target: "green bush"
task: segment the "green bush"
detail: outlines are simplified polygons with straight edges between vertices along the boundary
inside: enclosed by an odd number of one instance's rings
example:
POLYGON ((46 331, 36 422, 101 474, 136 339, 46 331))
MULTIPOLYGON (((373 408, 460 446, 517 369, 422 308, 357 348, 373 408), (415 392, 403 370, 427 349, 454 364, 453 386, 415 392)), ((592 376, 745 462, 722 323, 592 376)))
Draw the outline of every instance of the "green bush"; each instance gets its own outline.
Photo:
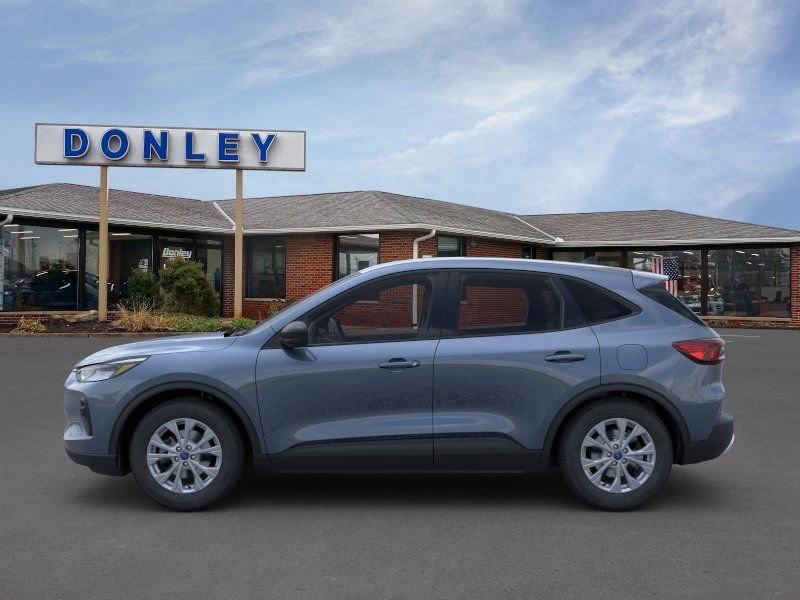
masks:
POLYGON ((148 306, 155 309, 160 307, 162 303, 162 299, 158 282, 152 273, 138 269, 134 269, 128 279, 129 302, 133 307, 148 306))
POLYGON ((216 317, 202 317, 194 315, 182 314, 180 315, 169 315, 173 319, 172 330, 183 332, 213 332, 231 330, 239 331, 248 329, 254 326, 256 322, 250 319, 243 318, 235 319, 216 317))
POLYGON ((198 263, 177 259, 172 259, 167 262, 160 272, 160 284, 164 300, 164 307, 167 312, 183 313, 201 316, 212 316, 218 312, 219 300, 211 284, 206 277, 198 263))

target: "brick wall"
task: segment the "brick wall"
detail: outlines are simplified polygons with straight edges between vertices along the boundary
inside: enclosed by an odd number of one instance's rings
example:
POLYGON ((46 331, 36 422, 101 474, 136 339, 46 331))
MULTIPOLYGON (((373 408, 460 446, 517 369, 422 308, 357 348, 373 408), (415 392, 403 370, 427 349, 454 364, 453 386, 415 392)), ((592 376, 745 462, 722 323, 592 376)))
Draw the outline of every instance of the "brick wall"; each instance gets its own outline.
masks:
POLYGON ((525 244, 518 242, 484 238, 466 238, 467 257, 493 257, 516 258, 522 258, 522 251, 525 244))
POLYGON ((222 271, 221 314, 226 317, 232 317, 234 305, 234 270, 235 268, 234 255, 235 246, 233 237, 226 237, 223 241, 223 264, 222 271))

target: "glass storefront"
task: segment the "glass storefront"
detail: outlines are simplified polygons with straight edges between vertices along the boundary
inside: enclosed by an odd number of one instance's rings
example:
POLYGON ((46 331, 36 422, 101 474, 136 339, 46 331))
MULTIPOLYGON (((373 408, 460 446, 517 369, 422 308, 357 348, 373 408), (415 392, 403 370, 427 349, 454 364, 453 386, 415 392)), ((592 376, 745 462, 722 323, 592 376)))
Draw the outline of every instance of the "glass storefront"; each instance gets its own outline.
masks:
POLYGON ((665 274, 669 276, 668 289, 694 312, 700 315, 701 311, 702 281, 702 259, 701 250, 661 250, 634 250, 628 252, 628 267, 637 270, 665 274))
POLYGON ((708 250, 708 314, 728 316, 790 318, 790 253, 789 248, 724 248, 708 250))
POLYGON ((379 234, 354 234, 337 236, 336 279, 340 278, 368 267, 378 264, 379 258, 379 234))
POLYGON ((623 264, 622 251, 617 250, 603 251, 598 250, 594 252, 595 263, 599 265, 617 267, 621 267, 623 264))
POLYGON ((3 310, 75 310, 78 306, 78 270, 80 245, 78 229, 32 225, 10 224, 2 227, 2 261, 0 283, 3 310))

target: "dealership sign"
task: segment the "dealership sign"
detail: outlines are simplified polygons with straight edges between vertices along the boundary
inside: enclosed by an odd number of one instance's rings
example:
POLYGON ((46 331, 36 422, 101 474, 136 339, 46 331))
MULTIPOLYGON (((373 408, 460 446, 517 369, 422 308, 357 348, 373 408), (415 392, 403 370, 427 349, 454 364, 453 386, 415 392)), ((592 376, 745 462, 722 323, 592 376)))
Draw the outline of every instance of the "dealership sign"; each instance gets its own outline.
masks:
POLYGON ((305 171, 305 131, 249 130, 83 125, 37 123, 35 127, 35 163, 42 164, 96 166, 127 166, 193 168, 221 168, 290 171, 305 171))

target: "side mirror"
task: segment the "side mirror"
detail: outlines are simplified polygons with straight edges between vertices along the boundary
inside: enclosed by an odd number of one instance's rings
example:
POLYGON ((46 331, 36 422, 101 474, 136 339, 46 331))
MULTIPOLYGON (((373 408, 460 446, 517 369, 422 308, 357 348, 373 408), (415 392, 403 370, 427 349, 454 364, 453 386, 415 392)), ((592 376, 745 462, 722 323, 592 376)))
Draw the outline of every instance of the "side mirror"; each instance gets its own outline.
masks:
POLYGON ((280 344, 286 348, 298 348, 308 346, 308 329, 306 324, 301 321, 293 321, 285 326, 280 332, 280 344))

